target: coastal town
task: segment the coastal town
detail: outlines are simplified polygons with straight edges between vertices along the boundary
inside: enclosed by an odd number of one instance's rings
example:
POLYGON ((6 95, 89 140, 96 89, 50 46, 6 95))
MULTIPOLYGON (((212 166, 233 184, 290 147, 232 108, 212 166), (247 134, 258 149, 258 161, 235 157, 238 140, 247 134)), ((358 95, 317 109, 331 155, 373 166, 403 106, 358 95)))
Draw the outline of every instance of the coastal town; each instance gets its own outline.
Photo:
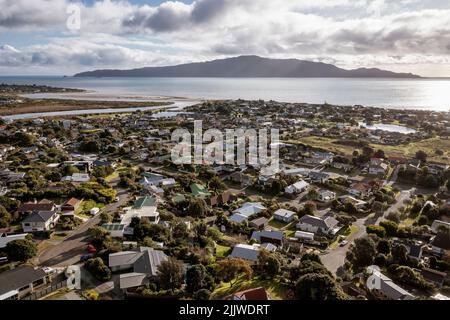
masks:
MULTIPOLYGON (((272 101, 218 100, 203 101, 179 111, 151 110, 106 114, 73 115, 24 119, 0 119, 0 300, 109 300, 166 298, 208 300, 450 300, 450 112, 442 112, 323 104, 285 103, 272 101), (202 120, 203 129, 279 129, 280 172, 267 176, 259 165, 222 163, 178 164, 171 161, 171 152, 178 142, 172 140, 172 131, 182 128, 192 130, 195 121, 202 120), (80 279, 76 286, 67 280, 80 279)), ((1 109, 10 109, 20 98, 8 92, 25 93, 20 89, 0 86, 1 93, 9 97, 0 99, 1 109)))

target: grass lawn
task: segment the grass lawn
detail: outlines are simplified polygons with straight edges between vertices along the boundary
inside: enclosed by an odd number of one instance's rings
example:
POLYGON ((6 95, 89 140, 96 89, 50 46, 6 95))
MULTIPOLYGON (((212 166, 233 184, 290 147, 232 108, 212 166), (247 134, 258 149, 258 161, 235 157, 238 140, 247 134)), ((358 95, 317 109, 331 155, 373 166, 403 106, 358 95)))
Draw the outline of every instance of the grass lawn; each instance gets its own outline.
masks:
POLYGON ((240 279, 231 287, 229 283, 222 283, 216 288, 212 294, 212 298, 215 299, 222 298, 235 292, 242 291, 248 289, 254 288, 263 287, 267 290, 272 300, 280 300, 289 299, 288 293, 289 291, 286 285, 282 284, 276 280, 264 280, 257 278, 253 278, 249 280, 240 279))
POLYGON ((91 209, 96 207, 100 209, 101 209, 106 205, 99 203, 98 203, 93 200, 85 200, 87 201, 83 201, 79 207, 75 212, 75 215, 77 215, 84 218, 90 218, 91 216, 89 213, 91 209))
POLYGON ((273 228, 278 229, 282 229, 286 227, 287 225, 287 224, 276 220, 272 218, 271 218, 268 223, 268 225, 272 227, 273 228))
POLYGON ((227 246, 218 245, 217 243, 216 248, 216 257, 219 258, 225 258, 231 252, 231 248, 227 246))
POLYGON ((405 227, 412 226, 418 219, 418 217, 421 215, 418 215, 417 218, 414 219, 412 218, 408 218, 402 221, 401 221, 400 225, 401 227, 405 227))
POLYGON ((64 232, 60 233, 55 233, 51 238, 52 240, 61 241, 68 237, 68 234, 64 232))

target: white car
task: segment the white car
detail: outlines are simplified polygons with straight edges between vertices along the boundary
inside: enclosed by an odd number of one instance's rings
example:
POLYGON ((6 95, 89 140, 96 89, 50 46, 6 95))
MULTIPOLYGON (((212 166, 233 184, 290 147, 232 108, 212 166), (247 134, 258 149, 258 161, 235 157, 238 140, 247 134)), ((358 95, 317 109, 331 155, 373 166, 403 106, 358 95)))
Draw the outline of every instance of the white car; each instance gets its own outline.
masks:
POLYGON ((348 241, 347 240, 343 240, 340 244, 341 247, 343 247, 348 244, 348 241))
POLYGON ((57 272, 56 270, 50 267, 45 267, 41 269, 47 274, 53 274, 57 272))

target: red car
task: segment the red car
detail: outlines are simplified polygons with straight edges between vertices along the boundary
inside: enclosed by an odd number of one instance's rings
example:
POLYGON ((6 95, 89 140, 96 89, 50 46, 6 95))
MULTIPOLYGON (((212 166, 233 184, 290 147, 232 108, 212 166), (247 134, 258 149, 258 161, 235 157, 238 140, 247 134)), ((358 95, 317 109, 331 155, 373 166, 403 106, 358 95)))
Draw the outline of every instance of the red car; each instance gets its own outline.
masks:
POLYGON ((89 244, 87 247, 87 251, 90 253, 96 253, 97 250, 96 249, 92 244, 89 244))

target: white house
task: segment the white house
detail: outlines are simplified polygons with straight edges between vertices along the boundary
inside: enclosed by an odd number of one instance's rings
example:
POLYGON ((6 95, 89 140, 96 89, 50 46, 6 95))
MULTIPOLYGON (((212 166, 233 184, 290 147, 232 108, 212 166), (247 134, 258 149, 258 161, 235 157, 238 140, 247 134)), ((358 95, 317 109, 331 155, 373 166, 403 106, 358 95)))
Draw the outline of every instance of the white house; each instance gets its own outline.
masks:
POLYGON ((337 224, 338 226, 338 221, 332 217, 327 217, 325 219, 309 215, 304 215, 306 216, 301 217, 296 227, 298 229, 304 231, 313 233, 334 234, 338 231, 337 224))
POLYGON ((232 215, 229 219, 234 222, 239 223, 245 221, 261 212, 267 209, 259 202, 248 202, 243 204, 240 208, 234 210, 232 215))
POLYGON ((295 237, 296 238, 305 241, 313 241, 314 239, 314 233, 301 231, 296 231, 294 235, 295 237))
POLYGON ((289 223, 293 221, 295 217, 296 213, 292 211, 285 209, 279 209, 274 212, 273 217, 275 220, 286 223, 289 223))
POLYGON ((285 193, 288 194, 297 194, 301 193, 305 191, 309 188, 310 184, 303 180, 301 180, 285 188, 285 193))
POLYGON ((53 229, 59 219, 59 214, 55 211, 40 211, 34 213, 27 217, 22 221, 22 228, 24 232, 30 232, 47 231, 53 229))
POLYGON ((322 189, 318 191, 318 201, 325 203, 327 203, 335 199, 336 197, 336 193, 329 190, 323 189, 322 189))

